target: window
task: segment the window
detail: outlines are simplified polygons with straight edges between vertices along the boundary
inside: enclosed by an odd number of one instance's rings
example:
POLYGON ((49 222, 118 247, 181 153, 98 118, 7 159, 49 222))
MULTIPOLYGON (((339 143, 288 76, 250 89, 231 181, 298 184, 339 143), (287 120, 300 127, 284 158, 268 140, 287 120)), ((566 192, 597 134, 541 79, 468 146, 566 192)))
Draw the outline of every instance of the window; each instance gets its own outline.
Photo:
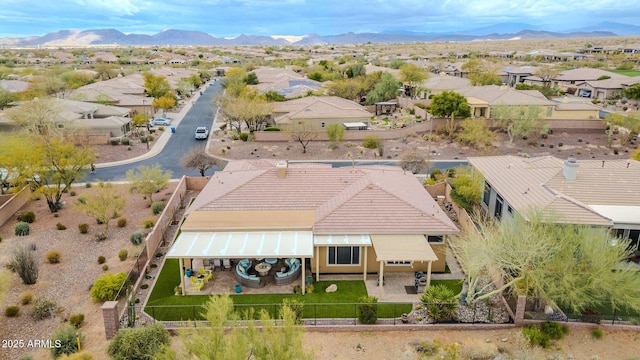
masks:
POLYGON ((409 266, 411 265, 411 261, 388 261, 387 260, 386 265, 397 266, 409 266))
POLYGON ((509 205, 507 205, 507 212, 511 215, 513 215, 513 208, 509 205))
POLYGON ((427 238, 429 243, 443 243, 444 241, 444 237, 441 235, 429 235, 427 238))
POLYGON ((348 247, 342 246, 340 247, 328 247, 328 265, 360 265, 360 247, 348 247))
POLYGON ((489 206, 490 196, 492 188, 491 187, 487 182, 485 182, 483 198, 483 203, 487 206, 489 206))
POLYGON ((503 207, 503 199, 500 195, 496 195, 496 198, 494 212, 494 216, 497 220, 501 220, 502 211, 503 207))

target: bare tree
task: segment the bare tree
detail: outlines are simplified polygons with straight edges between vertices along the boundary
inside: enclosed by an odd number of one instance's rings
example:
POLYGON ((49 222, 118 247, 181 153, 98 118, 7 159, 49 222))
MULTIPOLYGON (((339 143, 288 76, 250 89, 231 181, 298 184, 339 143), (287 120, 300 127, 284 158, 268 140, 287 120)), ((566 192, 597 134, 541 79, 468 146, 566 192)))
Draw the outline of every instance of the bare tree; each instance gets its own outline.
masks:
POLYGON ((192 168, 196 169, 200 172, 201 176, 205 176, 205 172, 209 169, 215 167, 222 168, 222 162, 216 158, 213 157, 207 154, 205 145, 201 145, 192 148, 180 158, 180 166, 187 168, 192 168))
POLYGON ((315 126, 306 120, 301 122, 294 122, 288 130, 289 135, 291 139, 298 142, 302 145, 303 149, 303 154, 306 153, 307 147, 309 142, 317 138, 319 134, 315 126))
POLYGON ((423 170, 428 169, 429 163, 424 157, 420 155, 416 149, 411 149, 401 155, 401 160, 399 164, 403 170, 411 171, 411 173, 416 174, 423 170))

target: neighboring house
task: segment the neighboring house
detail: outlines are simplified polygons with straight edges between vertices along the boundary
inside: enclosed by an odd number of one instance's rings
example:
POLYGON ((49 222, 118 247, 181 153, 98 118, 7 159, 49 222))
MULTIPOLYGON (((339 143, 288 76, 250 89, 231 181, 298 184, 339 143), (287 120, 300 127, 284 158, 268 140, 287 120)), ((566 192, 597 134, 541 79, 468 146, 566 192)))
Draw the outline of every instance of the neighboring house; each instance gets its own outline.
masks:
POLYGON ((500 75, 502 83, 511 86, 522 83, 526 77, 530 76, 534 74, 538 71, 539 67, 525 66, 518 67, 506 67, 500 75))
POLYGON ((537 209, 554 218, 559 223, 566 223, 610 227, 613 236, 631 239, 631 247, 638 249, 640 234, 640 162, 633 160, 576 160, 572 158, 565 161, 552 156, 533 158, 526 158, 514 156, 493 156, 491 157, 469 157, 469 163, 484 175, 485 183, 482 206, 490 216, 499 221, 508 221, 518 214, 526 218, 529 209, 537 209))
POLYGON ((434 95, 442 93, 444 91, 455 91, 470 87, 470 83, 469 79, 448 75, 442 71, 439 75, 433 75, 421 83, 417 97, 423 99, 427 99, 429 95, 434 95))
POLYGON ((83 87, 75 90, 70 94, 70 99, 111 105, 124 108, 131 111, 134 114, 141 113, 149 115, 153 114, 154 110, 152 105, 155 98, 138 95, 134 95, 123 93, 127 89, 119 89, 113 88, 107 85, 102 86, 90 87, 83 87))
POLYGON ((363 126, 368 127, 372 114, 362 106, 352 101, 334 96, 310 96, 292 100, 275 103, 272 112, 272 118, 276 125, 283 128, 287 128, 292 126, 292 124, 302 125, 304 123, 310 124, 314 127, 321 129, 330 124, 336 123, 341 124, 364 124, 363 126))
POLYGON ((274 91, 288 99, 298 98, 317 91, 322 88, 322 83, 307 78, 293 71, 284 69, 276 68, 263 67, 253 70, 258 79, 259 84, 250 86, 258 90, 258 93, 263 94, 269 91, 274 91))
POLYGON ((466 97, 468 103, 471 108, 471 113, 472 117, 478 117, 491 118, 491 108, 498 105, 519 106, 541 106, 546 108, 546 116, 551 117, 553 113, 553 108, 558 104, 549 100, 537 90, 517 90, 507 86, 488 85, 486 86, 474 86, 456 91, 466 97))
POLYGON ((384 272, 445 271, 446 245, 449 235, 459 233, 458 229, 424 188, 415 176, 397 167, 380 166, 332 167, 328 164, 290 164, 286 161, 264 160, 230 161, 223 171, 216 172, 187 210, 180 234, 167 254, 168 258, 180 258, 180 268, 191 267, 191 259, 228 258, 234 259, 255 258, 300 258, 302 265, 302 285, 304 290, 306 268, 314 273, 318 281, 321 274, 340 273, 361 274, 366 281, 367 273, 377 273, 379 278, 384 278, 384 272))

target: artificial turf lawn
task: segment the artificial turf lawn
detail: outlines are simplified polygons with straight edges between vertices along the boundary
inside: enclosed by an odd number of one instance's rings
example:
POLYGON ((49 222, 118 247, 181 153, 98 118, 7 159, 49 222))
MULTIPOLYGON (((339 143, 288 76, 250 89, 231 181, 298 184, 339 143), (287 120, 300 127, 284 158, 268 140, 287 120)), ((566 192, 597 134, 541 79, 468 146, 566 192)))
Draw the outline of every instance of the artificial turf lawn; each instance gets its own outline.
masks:
MULTIPOLYGON (((294 299, 305 304, 304 311, 304 318, 356 318, 358 314, 358 303, 360 298, 367 296, 366 288, 363 281, 321 281, 313 284, 314 291, 305 295, 297 294, 247 294, 229 295, 238 310, 243 311, 249 307, 255 310, 262 308, 266 309, 275 318, 284 299, 294 299), (325 289, 332 284, 336 284, 339 291, 332 293, 326 293, 325 289)), ((158 277, 153 290, 149 297, 145 311, 153 317, 160 321, 203 320, 203 306, 207 301, 210 295, 174 296, 174 289, 180 282, 179 263, 177 259, 167 259, 158 277)), ((378 318, 392 318, 411 311, 412 303, 378 303, 378 318)), ((452 288, 457 293, 461 292, 462 286, 460 280, 433 280, 431 285, 440 283, 452 288)))

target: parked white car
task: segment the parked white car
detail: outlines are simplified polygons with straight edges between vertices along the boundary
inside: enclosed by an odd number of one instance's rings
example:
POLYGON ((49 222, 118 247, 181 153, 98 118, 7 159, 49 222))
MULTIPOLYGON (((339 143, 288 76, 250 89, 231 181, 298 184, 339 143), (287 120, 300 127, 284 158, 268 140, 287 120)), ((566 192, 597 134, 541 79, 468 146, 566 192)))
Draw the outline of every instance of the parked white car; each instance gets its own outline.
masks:
POLYGON ((199 140, 206 139, 208 138, 209 134, 209 129, 206 127, 197 127, 195 131, 195 139, 199 140))
POLYGON ((153 126, 168 126, 171 124, 171 120, 170 119, 162 118, 156 118, 151 120, 150 121, 150 125, 153 126))

